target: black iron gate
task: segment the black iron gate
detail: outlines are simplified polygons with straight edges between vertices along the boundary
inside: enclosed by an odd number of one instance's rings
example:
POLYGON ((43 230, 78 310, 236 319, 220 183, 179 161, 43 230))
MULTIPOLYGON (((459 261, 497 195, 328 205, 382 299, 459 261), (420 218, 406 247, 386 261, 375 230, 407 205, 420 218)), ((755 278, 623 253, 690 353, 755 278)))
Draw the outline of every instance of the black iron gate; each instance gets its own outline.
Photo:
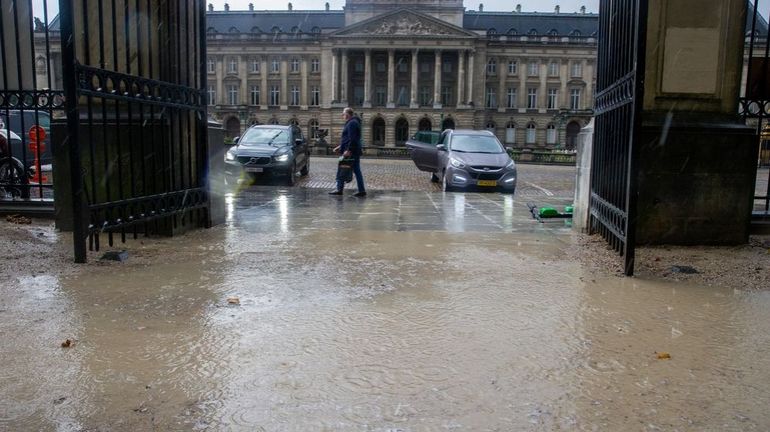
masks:
POLYGON ((647 17, 648 0, 600 0, 600 16, 595 131, 592 162, 590 213, 589 229, 591 233, 599 232, 617 252, 624 256, 624 270, 626 275, 632 275, 634 268, 635 229, 638 139, 639 135, 643 97, 647 17))
POLYGON ((62 53, 67 116, 66 133, 62 148, 68 152, 68 174, 57 176, 57 182, 69 183, 76 262, 86 262, 86 240, 90 249, 100 249, 100 234, 105 233, 111 246, 117 233, 124 242, 127 234, 172 232, 181 224, 210 225, 209 204, 206 185, 207 149, 207 125, 205 95, 205 4, 203 0, 60 0, 62 53))
POLYGON ((50 124, 52 117, 63 114, 64 101, 56 52, 60 51, 46 24, 50 20, 48 0, 33 4, 32 0, 3 1, 0 10, 0 211, 11 212, 53 213, 53 189, 51 172, 52 160, 50 133, 50 124))
MULTIPOLYGON (((770 7, 766 4, 761 4, 760 0, 752 0, 749 6, 749 13, 747 18, 745 59, 746 77, 744 91, 740 100, 740 108, 741 114, 748 123, 756 126, 759 139, 759 167, 770 166, 770 127, 767 122, 770 117, 770 44, 768 44, 768 21, 762 16, 761 11, 770 12, 770 7)), ((767 219, 770 215, 770 171, 765 182, 759 177, 755 198, 754 214, 756 218, 767 219)))

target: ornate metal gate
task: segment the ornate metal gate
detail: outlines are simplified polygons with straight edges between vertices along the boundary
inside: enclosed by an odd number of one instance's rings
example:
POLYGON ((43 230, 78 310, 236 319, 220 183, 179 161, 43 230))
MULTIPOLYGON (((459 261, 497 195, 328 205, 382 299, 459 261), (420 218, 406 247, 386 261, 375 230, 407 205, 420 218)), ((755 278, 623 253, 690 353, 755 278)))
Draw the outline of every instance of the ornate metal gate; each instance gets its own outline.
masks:
POLYGON ((615 250, 624 257, 624 273, 629 276, 633 274, 634 264, 636 197, 638 140, 640 128, 643 96, 648 0, 601 0, 600 9, 597 91, 595 112, 596 122, 592 162, 590 213, 589 225, 591 233, 599 232, 615 250))
POLYGON ((115 232, 125 241, 127 233, 171 232, 180 224, 211 224, 206 183, 207 151, 207 125, 205 95, 205 4, 203 0, 60 0, 62 54, 67 116, 66 135, 62 148, 68 152, 68 175, 56 178, 70 183, 69 194, 60 190, 71 202, 76 262, 86 262, 86 239, 91 249, 99 249, 101 233, 106 233, 111 246, 115 232))

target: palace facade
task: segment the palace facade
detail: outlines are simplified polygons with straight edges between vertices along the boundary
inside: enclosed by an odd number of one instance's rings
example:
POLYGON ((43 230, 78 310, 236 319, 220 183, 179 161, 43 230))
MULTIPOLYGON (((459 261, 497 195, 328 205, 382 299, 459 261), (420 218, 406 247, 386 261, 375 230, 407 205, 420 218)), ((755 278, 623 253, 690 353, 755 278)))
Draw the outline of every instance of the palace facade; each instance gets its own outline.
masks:
POLYGON ((417 130, 455 128, 490 129, 507 145, 520 148, 574 148, 577 132, 591 119, 596 71, 598 15, 584 12, 561 12, 558 7, 550 13, 512 11, 502 12, 466 11, 461 0, 349 0, 341 10, 299 10, 269 11, 224 9, 218 12, 210 5, 207 15, 209 115, 223 123, 229 137, 235 137, 251 124, 298 124, 311 139, 319 129, 330 129, 330 143, 338 139, 343 124, 341 111, 351 105, 362 118, 365 146, 398 147, 417 130))

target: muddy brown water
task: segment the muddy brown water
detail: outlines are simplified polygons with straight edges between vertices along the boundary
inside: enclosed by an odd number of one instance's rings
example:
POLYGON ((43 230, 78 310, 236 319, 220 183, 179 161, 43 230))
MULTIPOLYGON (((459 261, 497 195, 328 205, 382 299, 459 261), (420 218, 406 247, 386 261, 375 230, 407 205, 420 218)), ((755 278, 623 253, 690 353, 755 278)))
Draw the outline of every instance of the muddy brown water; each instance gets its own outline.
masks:
POLYGON ((257 206, 231 199, 228 225, 176 238, 135 244, 126 263, 92 264, 67 277, 46 274, 19 276, 0 283, 2 346, 0 353, 0 431, 149 430, 342 431, 688 430, 755 431, 770 430, 770 292, 745 292, 640 279, 597 276, 560 254, 573 235, 564 224, 532 224, 522 202, 495 195, 465 194, 462 199, 438 193, 418 196, 435 204, 433 213, 383 193, 363 202, 345 198, 336 202, 318 194, 302 199, 282 194, 257 206), (66 337, 76 340, 70 349, 58 346, 66 337), (240 305, 228 305, 229 297, 238 297, 240 305), (658 353, 670 353, 671 359, 658 359, 658 353))

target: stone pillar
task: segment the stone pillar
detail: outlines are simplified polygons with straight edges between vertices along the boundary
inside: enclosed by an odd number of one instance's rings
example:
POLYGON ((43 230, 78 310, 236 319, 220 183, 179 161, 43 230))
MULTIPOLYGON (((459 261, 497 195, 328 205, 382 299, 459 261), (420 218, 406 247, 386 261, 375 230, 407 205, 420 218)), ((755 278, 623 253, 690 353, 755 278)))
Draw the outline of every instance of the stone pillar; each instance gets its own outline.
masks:
POLYGON ((592 119, 588 125, 582 129, 578 135, 577 144, 577 160, 576 185, 574 197, 574 210, 572 224, 573 229, 584 233, 588 231, 591 189, 590 180, 594 131, 594 120, 592 119))
POLYGON ((261 59, 260 74, 261 79, 260 86, 260 110, 267 110, 269 102, 268 87, 268 66, 267 57, 263 56, 261 59))
POLYGON ((340 96, 342 104, 347 105, 348 103, 348 89, 349 85, 348 68, 348 54, 347 50, 342 50, 342 59, 341 63, 340 84, 341 94, 340 96))
POLYGON ((465 78, 465 56, 466 54, 464 50, 458 50, 458 66, 457 71, 458 75, 457 86, 457 108, 460 108, 466 105, 464 98, 465 78))
POLYGON ((280 61, 280 77, 281 81, 280 106, 280 110, 288 110, 288 102, 289 98, 288 91, 288 61, 287 57, 283 57, 280 61))
POLYGON ((392 49, 388 49, 388 72, 387 95, 387 108, 395 108, 394 94, 395 80, 395 51, 392 49))
POLYGON ((238 72, 240 80, 240 89, 239 94, 241 105, 250 105, 250 93, 248 89, 248 56, 241 56, 238 61, 238 72))
POLYGON ((306 56, 301 57, 301 77, 300 100, 300 110, 307 110, 308 108, 309 93, 308 82, 308 61, 306 56))
POLYGON ((595 63, 592 61, 586 61, 584 69, 584 79, 586 83, 585 91, 581 98, 581 105, 588 109, 592 109, 594 104, 594 79, 595 75, 594 66, 595 63))
POLYGON ((435 50, 434 54, 435 58, 434 67, 434 94, 433 109, 441 109, 442 107, 441 93, 442 81, 441 79, 442 75, 442 50, 435 50))
POLYGON ((411 59, 411 75, 410 108, 414 109, 419 108, 418 97, 418 50, 413 48, 411 59))
POLYGON ((468 62, 467 83, 467 104, 476 106, 473 100, 474 73, 474 66, 475 50, 470 50, 468 54, 469 56, 468 62))
MULTIPOLYGON (((16 8, 16 16, 18 21, 14 20, 14 7, 10 3, 3 2, 3 10, 0 14, 0 31, 2 31, 5 46, 0 46, 0 50, 4 50, 5 67, 0 66, 0 90, 36 89, 34 83, 35 73, 33 65, 35 60, 32 55, 35 51, 33 46, 34 42, 30 37, 30 30, 28 26, 32 24, 32 13, 31 2, 15 2, 16 8), (14 26, 17 21, 20 27, 14 26), (16 44, 20 47, 17 53, 16 44), (3 76, 4 72, 8 74, 3 76)), ((37 88, 47 87, 47 83, 39 82, 37 88)), ((43 51, 38 54, 45 54, 43 51)))
POLYGON ((507 107, 507 102, 506 81, 507 71, 505 68, 505 63, 504 58, 500 57, 498 59, 497 71, 499 80, 497 101, 498 107, 498 112, 505 112, 507 107))
POLYGON ((740 244, 748 241, 754 194, 758 148, 754 129, 744 125, 736 115, 740 90, 743 58, 745 20, 748 6, 746 0, 651 0, 649 5, 650 15, 648 22, 643 123, 639 145, 639 162, 637 224, 637 243, 642 244, 740 244))
POLYGON ((371 50, 366 48, 365 53, 365 59, 364 72, 365 76, 364 97, 363 108, 371 108, 372 106, 371 98, 372 92, 372 77, 371 54, 371 50))
POLYGON ((570 78, 569 61, 562 63, 560 67, 560 83, 561 103, 560 107, 570 109, 571 98, 569 89, 568 88, 568 83, 570 78))
POLYGON ((332 98, 332 104, 338 103, 339 99, 339 76, 338 53, 338 49, 332 49, 332 98))
MULTIPOLYGON (((540 113, 545 113, 547 110, 547 95, 548 91, 547 80, 549 64, 543 64, 539 69, 539 74, 540 82, 538 92, 538 105, 540 113)), ((542 142, 546 142, 545 140, 542 142)))
POLYGON ((215 104, 218 105, 225 105, 227 100, 224 89, 224 83, 226 56, 217 56, 216 62, 216 77, 217 83, 216 98, 217 100, 215 104))
MULTIPOLYGON (((528 87, 527 82, 529 73, 528 70, 531 59, 527 58, 526 59, 522 59, 518 69, 519 75, 519 88, 517 96, 518 112, 521 113, 526 113, 528 104, 528 96, 527 91, 528 87)), ((526 124, 524 124, 518 128, 522 130, 526 133, 526 124)), ((522 143, 526 141, 526 140, 516 141, 522 143)))

